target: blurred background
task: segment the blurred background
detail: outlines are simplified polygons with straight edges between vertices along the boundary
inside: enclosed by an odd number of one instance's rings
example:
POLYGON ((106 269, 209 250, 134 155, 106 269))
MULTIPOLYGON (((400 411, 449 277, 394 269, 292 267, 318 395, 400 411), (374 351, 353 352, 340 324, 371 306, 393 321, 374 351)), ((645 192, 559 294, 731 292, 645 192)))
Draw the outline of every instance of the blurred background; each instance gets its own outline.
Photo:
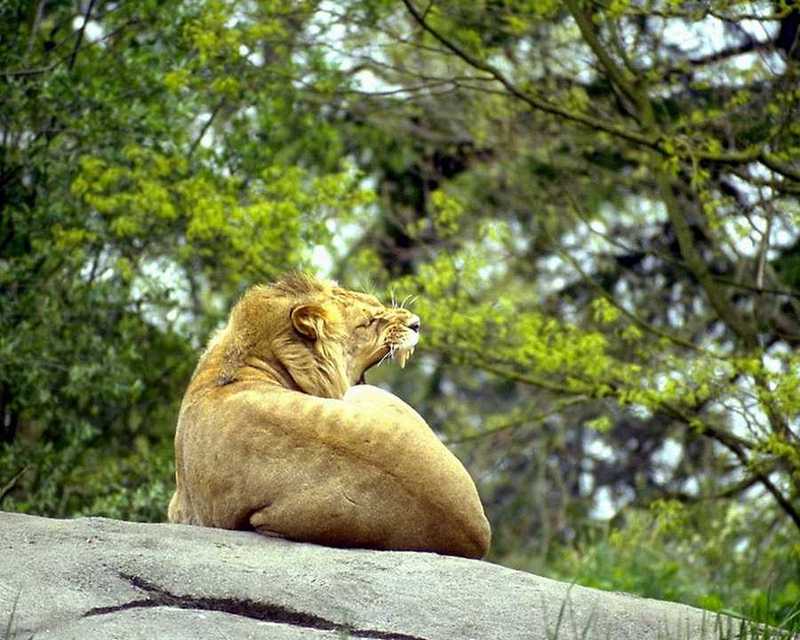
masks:
POLYGON ((800 603, 800 114, 800 10, 795 2, 631 0, 351 0, 332 1, 208 0, 114 2, 107 0, 5 0, 0 12, 0 508, 54 517, 95 516, 162 522, 174 484, 172 441, 178 406, 201 348, 245 287, 299 268, 390 300, 412 299, 423 326, 421 345, 405 371, 388 364, 366 376, 414 405, 475 477, 495 534, 491 561, 569 581, 781 621, 800 603))

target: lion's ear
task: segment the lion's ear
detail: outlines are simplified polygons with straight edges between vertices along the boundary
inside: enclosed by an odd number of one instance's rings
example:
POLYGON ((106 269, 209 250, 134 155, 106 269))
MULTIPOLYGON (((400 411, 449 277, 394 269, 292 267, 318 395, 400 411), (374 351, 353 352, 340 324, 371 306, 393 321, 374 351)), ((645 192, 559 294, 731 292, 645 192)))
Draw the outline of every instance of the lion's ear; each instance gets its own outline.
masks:
POLYGON ((314 304, 302 304, 293 308, 291 312, 291 318, 292 324, 295 330, 302 335, 313 340, 316 340, 325 335, 325 323, 327 316, 325 309, 322 306, 314 304))

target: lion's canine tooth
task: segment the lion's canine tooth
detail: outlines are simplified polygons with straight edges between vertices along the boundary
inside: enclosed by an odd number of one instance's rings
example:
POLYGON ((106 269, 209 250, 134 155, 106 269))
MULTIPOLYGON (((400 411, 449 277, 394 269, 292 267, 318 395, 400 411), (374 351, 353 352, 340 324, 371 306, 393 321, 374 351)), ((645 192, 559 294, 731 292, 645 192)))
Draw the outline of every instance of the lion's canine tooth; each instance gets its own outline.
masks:
POLYGON ((398 362, 401 368, 404 368, 409 356, 409 352, 406 348, 398 351, 397 358, 398 358, 398 362))

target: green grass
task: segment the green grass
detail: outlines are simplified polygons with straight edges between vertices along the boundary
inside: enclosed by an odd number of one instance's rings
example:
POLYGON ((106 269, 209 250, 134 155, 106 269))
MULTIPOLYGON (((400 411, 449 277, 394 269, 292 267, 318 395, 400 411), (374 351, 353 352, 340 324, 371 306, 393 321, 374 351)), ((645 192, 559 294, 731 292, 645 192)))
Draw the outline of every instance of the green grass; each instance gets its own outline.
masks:
POLYGON ((746 508, 704 504, 703 509, 665 503, 650 510, 629 510, 624 519, 614 524, 604 523, 581 531, 577 541, 569 544, 553 544, 543 549, 532 548, 528 550, 515 548, 492 557, 492 561, 513 568, 606 591, 619 591, 653 599, 675 602, 797 633, 800 615, 800 550, 796 531, 789 525, 773 527, 769 536, 765 535, 762 524, 766 519, 746 508))
MULTIPOLYGON (((735 615, 708 612, 702 619, 699 635, 687 624, 686 628, 664 629, 652 640, 800 640, 800 602, 796 610, 780 624, 772 626, 735 615)), ((595 608, 580 627, 574 617, 568 589, 567 595, 561 605, 557 617, 553 623, 546 622, 545 637, 549 640, 616 640, 612 630, 607 630, 604 638, 596 631, 600 619, 595 608)))

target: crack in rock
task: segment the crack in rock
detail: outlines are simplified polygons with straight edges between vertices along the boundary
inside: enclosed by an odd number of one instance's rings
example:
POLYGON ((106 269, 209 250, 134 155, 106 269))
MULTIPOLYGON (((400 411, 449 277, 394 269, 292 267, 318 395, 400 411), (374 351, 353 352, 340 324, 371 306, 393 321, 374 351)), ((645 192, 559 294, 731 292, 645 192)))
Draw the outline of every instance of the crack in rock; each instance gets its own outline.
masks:
POLYGON ((97 616, 135 608, 171 607, 185 609, 222 612, 261 621, 285 624, 318 630, 342 632, 354 637, 378 640, 427 640, 418 636, 383 631, 358 629, 351 625, 334 622, 313 614, 297 611, 284 606, 245 599, 200 597, 188 595, 176 595, 159 586, 139 577, 121 573, 120 577, 128 582, 135 588, 148 594, 147 598, 131 601, 118 605, 92 608, 84 613, 82 617, 97 616))

